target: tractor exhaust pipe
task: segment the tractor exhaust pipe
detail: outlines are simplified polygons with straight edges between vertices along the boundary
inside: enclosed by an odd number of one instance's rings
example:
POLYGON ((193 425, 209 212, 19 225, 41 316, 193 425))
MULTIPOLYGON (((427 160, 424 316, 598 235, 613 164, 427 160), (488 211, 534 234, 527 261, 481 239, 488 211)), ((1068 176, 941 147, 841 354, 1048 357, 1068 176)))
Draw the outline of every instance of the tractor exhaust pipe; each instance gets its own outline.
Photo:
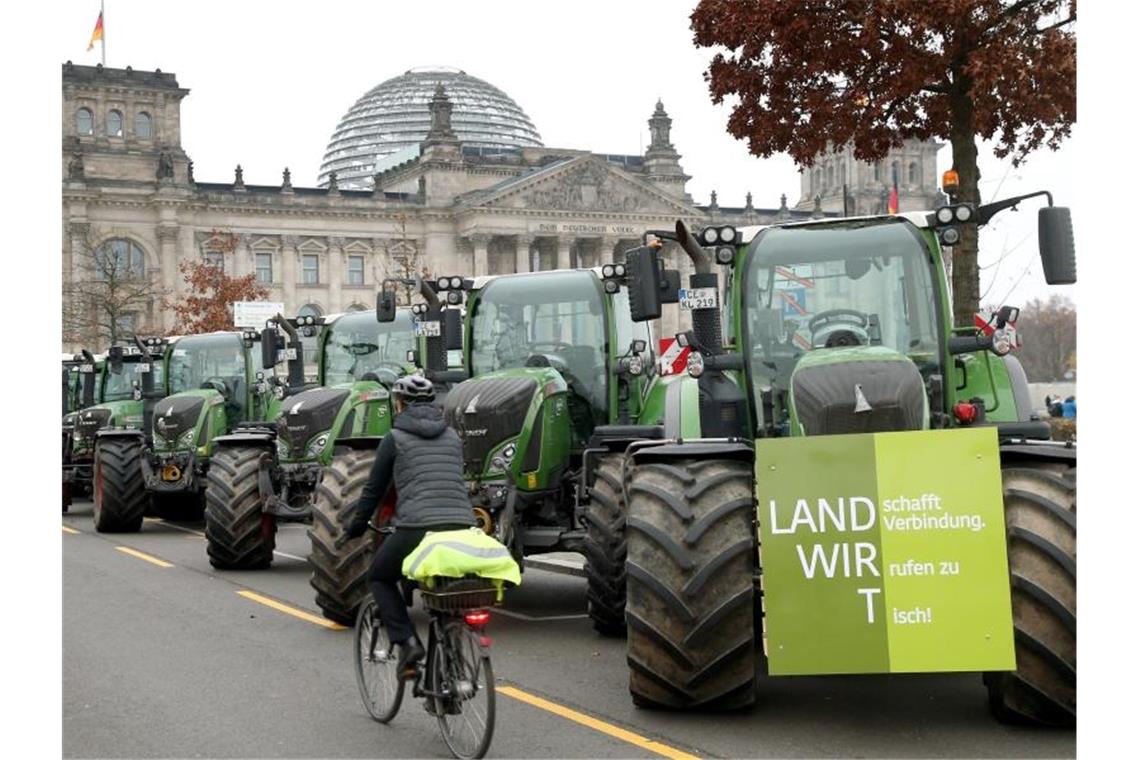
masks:
MULTIPOLYGON (((695 271, 689 278, 690 288, 711 288, 717 291, 719 300, 719 276, 712 266, 711 255, 701 247, 696 238, 691 234, 682 220, 677 220, 676 225, 677 239, 693 263, 695 271)), ((692 322, 695 335, 705 353, 712 355, 720 355, 723 351, 723 336, 719 303, 712 308, 692 309, 692 322)))
POLYGON ((295 328, 284 315, 278 314, 271 318, 287 335, 289 342, 289 347, 295 348, 295 358, 289 359, 287 363, 288 371, 287 383, 290 388, 299 388, 305 385, 304 370, 304 361, 303 350, 300 337, 295 328))

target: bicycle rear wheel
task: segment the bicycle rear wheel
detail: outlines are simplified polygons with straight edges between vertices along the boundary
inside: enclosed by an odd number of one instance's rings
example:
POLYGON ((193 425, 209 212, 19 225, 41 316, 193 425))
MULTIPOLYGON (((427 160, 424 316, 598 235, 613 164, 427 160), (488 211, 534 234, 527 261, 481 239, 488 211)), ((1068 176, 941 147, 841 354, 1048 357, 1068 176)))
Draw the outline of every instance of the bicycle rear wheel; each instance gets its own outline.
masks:
POLYGON ((396 666, 396 656, 389 641, 386 627, 376 614, 375 601, 369 598, 360 607, 356 621, 353 645, 356 678, 362 699, 369 714, 376 722, 387 723, 397 714, 402 701, 405 682, 397 677, 396 666))
POLYGON ((444 640, 433 650, 432 675, 432 692, 448 695, 434 699, 437 717, 442 736, 453 755, 462 760, 484 757, 490 745, 494 729, 495 709, 494 679, 490 659, 476 633, 458 620, 444 626, 444 640))

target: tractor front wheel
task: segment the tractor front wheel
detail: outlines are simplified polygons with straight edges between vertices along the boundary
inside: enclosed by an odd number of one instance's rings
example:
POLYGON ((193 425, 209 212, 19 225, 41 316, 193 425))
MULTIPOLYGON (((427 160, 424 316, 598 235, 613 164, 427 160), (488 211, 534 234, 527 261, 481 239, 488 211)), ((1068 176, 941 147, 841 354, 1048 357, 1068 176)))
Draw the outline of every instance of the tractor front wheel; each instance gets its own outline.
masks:
POLYGON ((751 466, 747 463, 730 460, 677 459, 666 462, 646 463, 633 467, 628 492, 627 541, 628 545, 626 618, 628 626, 627 654, 631 695, 636 706, 729 709, 750 705, 755 697, 754 570, 757 562, 751 466))
POLYGON ((599 457, 595 472, 595 480, 590 489, 590 498, 585 510, 586 536, 581 549, 586 558, 585 569, 588 584, 587 597, 589 614, 596 631, 607 636, 620 636, 625 634, 626 578, 625 562, 627 553, 626 530, 626 506, 621 482, 623 454, 607 454, 599 457))
POLYGON ((376 450, 350 450, 334 454, 331 463, 323 469, 315 494, 312 527, 308 530, 311 546, 309 561, 312 568, 310 583, 316 593, 316 603, 326 618, 345 625, 352 625, 359 605, 368 592, 367 577, 370 562, 371 542, 368 536, 350 540, 338 547, 337 542, 342 539, 352 518, 352 511, 368 480, 376 450))
POLYGON ((138 438, 103 438, 96 443, 93 467, 93 518, 96 532, 138 532, 141 528, 146 501, 142 468, 143 444, 138 438))
POLYGON ((984 674, 991 711, 1000 721, 1072 726, 1076 721, 1076 468, 1046 462, 1018 461, 1002 467, 1002 474, 1017 670, 1010 672, 996 672, 984 674))
POLYGON ((258 482, 260 459, 267 451, 260 447, 224 446, 211 459, 207 476, 205 522, 205 531, 210 565, 220 569, 264 569, 271 564, 275 546, 276 522, 272 515, 263 514, 258 482))

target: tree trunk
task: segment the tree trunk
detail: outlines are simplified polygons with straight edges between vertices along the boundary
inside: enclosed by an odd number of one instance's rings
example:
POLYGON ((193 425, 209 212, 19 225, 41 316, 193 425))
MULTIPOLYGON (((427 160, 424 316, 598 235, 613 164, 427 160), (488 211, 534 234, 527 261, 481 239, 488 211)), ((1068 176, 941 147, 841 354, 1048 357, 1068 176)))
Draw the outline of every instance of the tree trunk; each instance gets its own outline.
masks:
MULTIPOLYGON (((950 130, 953 165, 959 177, 958 201, 974 204, 975 208, 980 204, 980 195, 978 187, 980 173, 977 162, 977 148, 974 135, 974 105, 968 93, 970 83, 968 77, 961 77, 956 83, 955 93, 951 97, 952 122, 950 130)), ((952 284, 954 325, 959 326, 969 326, 974 324, 974 316, 979 306, 978 227, 975 223, 961 227, 961 240, 953 250, 952 284)))

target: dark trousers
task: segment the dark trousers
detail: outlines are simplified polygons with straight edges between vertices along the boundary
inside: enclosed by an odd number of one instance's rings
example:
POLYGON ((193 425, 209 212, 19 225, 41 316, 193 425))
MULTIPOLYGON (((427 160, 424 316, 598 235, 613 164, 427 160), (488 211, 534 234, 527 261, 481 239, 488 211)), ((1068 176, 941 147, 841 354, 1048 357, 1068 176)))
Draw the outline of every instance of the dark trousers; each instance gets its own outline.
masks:
POLYGON ((449 530, 470 527, 465 525, 425 528, 398 528, 392 533, 386 536, 373 557, 368 576, 369 587, 378 607, 381 619, 387 627, 389 640, 393 643, 399 643, 416 636, 415 628, 408 611, 399 584, 403 577, 401 568, 404 560, 420 543, 428 531, 449 530))

